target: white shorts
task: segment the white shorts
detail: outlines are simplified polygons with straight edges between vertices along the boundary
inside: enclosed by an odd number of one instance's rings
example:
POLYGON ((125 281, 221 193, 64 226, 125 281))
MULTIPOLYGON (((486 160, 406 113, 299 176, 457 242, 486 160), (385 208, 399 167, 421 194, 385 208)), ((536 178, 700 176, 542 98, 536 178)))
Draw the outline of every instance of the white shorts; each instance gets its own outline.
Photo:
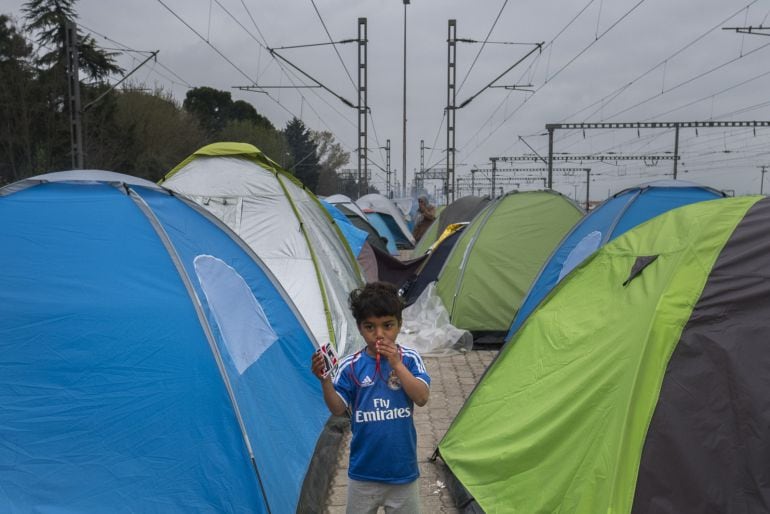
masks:
POLYGON ((361 481, 349 479, 346 514, 376 514, 379 507, 383 506, 387 514, 420 514, 420 500, 418 479, 406 484, 390 484, 378 482, 361 481))

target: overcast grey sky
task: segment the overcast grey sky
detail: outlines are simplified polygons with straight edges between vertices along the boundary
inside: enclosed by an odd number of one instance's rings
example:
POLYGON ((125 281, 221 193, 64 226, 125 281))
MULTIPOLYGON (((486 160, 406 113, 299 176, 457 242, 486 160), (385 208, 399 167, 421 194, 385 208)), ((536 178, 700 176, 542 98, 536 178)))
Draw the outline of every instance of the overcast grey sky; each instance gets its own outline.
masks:
MULTIPOLYGON (((457 37, 479 41, 457 44, 457 105, 468 98, 525 55, 533 46, 504 44, 545 42, 542 52, 533 54, 495 84, 531 84, 534 93, 493 88, 484 91, 456 114, 457 176, 468 186, 471 168, 490 168, 489 157, 532 153, 527 143, 544 156, 547 152, 546 122, 770 120, 770 36, 739 34, 721 27, 769 25, 770 0, 475 0, 413 0, 407 7, 407 182, 420 167, 420 139, 425 141, 425 166, 443 166, 446 142, 447 20, 457 19, 457 37)), ((237 90, 232 86, 309 84, 308 80, 281 66, 262 48, 330 42, 324 25, 334 41, 356 38, 358 17, 368 19, 369 144, 371 159, 384 169, 386 139, 392 140, 391 165, 400 181, 402 173, 402 111, 404 6, 402 0, 129 0, 80 0, 76 6, 81 24, 102 46, 160 51, 157 64, 146 65, 134 74, 134 81, 171 90, 180 103, 188 87, 206 86, 231 91, 234 98, 247 100, 281 129, 292 115, 300 116, 312 130, 330 130, 351 154, 351 167, 355 166, 357 112, 320 89, 272 89, 268 95, 237 90)), ((762 164, 770 164, 770 128, 682 129, 678 177, 742 194, 759 193, 762 164)), ((672 129, 556 131, 555 151, 579 154, 606 152, 649 155, 673 151, 674 138, 672 129)), ((341 96, 356 103, 356 44, 340 44, 281 51, 283 55, 341 96)), ((654 179, 671 178, 672 162, 625 161, 607 164, 557 162, 558 167, 591 167, 591 199, 599 200, 626 187, 654 179)), ((557 171, 553 188, 582 201, 585 197, 585 173, 569 176, 557 171)), ((118 60, 128 70, 144 59, 143 54, 125 52, 118 60)), ((0 1, 0 11, 20 16, 21 2, 0 1)), ((373 182, 384 192, 384 173, 373 167, 373 182)), ((429 192, 440 193, 440 181, 426 182, 429 192)), ((518 179, 521 190, 543 187, 518 179)), ((505 172, 505 176, 533 176, 535 172, 505 172)), ((475 194, 486 182, 478 172, 475 194)), ((770 178, 765 177, 765 193, 770 187, 770 178)))

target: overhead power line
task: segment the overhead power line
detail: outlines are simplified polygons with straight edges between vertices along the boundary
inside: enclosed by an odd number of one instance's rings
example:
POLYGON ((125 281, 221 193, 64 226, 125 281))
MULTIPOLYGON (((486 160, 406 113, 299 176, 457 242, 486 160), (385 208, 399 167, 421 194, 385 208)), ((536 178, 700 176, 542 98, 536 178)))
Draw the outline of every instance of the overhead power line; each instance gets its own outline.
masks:
POLYGON ((738 33, 747 34, 761 35, 766 36, 770 36, 770 27, 765 27, 761 25, 760 26, 754 27, 750 26, 746 27, 723 27, 723 30, 733 30, 738 33))
POLYGON ((730 59, 710 69, 695 76, 685 80, 671 87, 660 93, 657 93, 607 117, 605 119, 612 119, 633 109, 647 103, 652 100, 657 98, 663 94, 669 93, 675 90, 729 65, 769 46, 770 46, 770 42, 765 44, 737 57, 730 59))
POLYGON ((176 18, 195 34, 227 62, 242 75, 254 85, 256 81, 231 60, 215 46, 194 28, 183 19, 162 0, 156 0, 176 18))
MULTIPOLYGON (((744 10, 748 8, 759 0, 752 0, 751 2, 728 16, 716 24, 712 26, 695 38, 641 74, 601 99, 571 114, 564 117, 561 121, 568 119, 574 118, 583 112, 597 105, 601 105, 600 109, 606 106, 605 100, 613 100, 634 83, 640 80, 667 62, 685 51, 697 43, 718 28, 744 10)), ((586 115, 586 117, 591 117, 599 111, 594 111, 593 113, 586 115)))
MULTIPOLYGON (((457 89, 458 92, 461 91, 465 83, 476 63, 486 44, 501 16, 509 0, 505 0, 499 11, 492 25, 489 30, 481 47, 474 58, 465 76, 457 89)), ((466 42, 477 42, 469 40, 466 42)))
MULTIPOLYGON (((264 49, 268 48, 267 43, 256 21, 250 12, 247 6, 242 1, 242 4, 262 40, 262 42, 255 36, 218 0, 214 0, 220 8, 258 44, 264 49)), ((257 91, 264 94, 272 101, 291 116, 296 118, 300 118, 277 99, 271 95, 268 91, 259 90, 257 91)), ((187 27, 202 39, 202 36, 196 31, 177 14, 160 0, 157 0, 187 27)), ((331 129, 309 101, 299 92, 301 98, 306 101, 321 122, 331 131, 331 129)), ((288 73, 278 61, 276 60, 289 81, 293 83, 291 78, 288 73)), ((252 84, 256 84, 256 81, 245 75, 252 84)), ((209 42, 204 39, 206 43, 213 47, 209 42)), ((346 118, 335 110, 344 119, 346 118)), ((229 62, 230 60, 225 57, 224 58, 229 62)), ((221 56, 221 52, 217 51, 221 56)))
MULTIPOLYGON (((552 161, 622 161, 637 160, 647 161, 670 160, 677 158, 670 154, 641 154, 637 155, 629 154, 603 153, 595 154, 556 154, 552 156, 552 161)), ((527 161, 536 162, 541 161, 541 157, 533 154, 531 155, 503 156, 495 158, 502 162, 527 161)))
POLYGON ((290 61, 281 55, 273 48, 269 48, 268 50, 272 56, 278 58, 298 72, 306 77, 315 83, 320 87, 337 98, 342 102, 349 107, 353 108, 357 107, 353 103, 332 90, 290 61))
MULTIPOLYGON (((589 0, 568 23, 546 44, 544 48, 552 48, 554 44, 567 29, 592 5, 595 0, 589 0)), ((488 126, 490 121, 499 111, 502 106, 510 96, 510 91, 501 101, 495 109, 493 109, 490 115, 485 121, 481 123, 476 131, 466 142, 462 147, 466 146, 475 139, 484 127, 488 126)), ((431 147, 436 148, 436 142, 446 120, 446 110, 444 110, 436 135, 436 139, 431 147)), ((533 64, 531 63, 523 73, 522 76, 527 73, 531 69, 533 64)), ((483 143, 483 141, 473 149, 471 153, 483 143)), ((433 150, 431 150, 430 158, 433 154, 433 150)), ((539 59, 536 59, 532 62, 535 62, 539 59)))
POLYGON ((353 88, 356 89, 356 85, 336 46, 319 10, 315 2, 315 0, 311 0, 314 9, 330 41, 333 46, 334 50, 348 77, 353 88))
POLYGON ((159 51, 154 51, 151 55, 147 57, 144 61, 135 67, 114 84, 111 86, 96 98, 81 108, 81 112, 85 112, 98 102, 122 83, 141 67, 150 60, 154 59, 159 51))
POLYGON ((525 60, 536 51, 541 50, 544 43, 535 43, 536 46, 516 62, 510 66, 477 92, 472 95, 458 106, 457 109, 460 109, 466 106, 485 90, 493 86, 493 84, 499 80, 519 64, 525 60))
MULTIPOLYGON (((536 88, 532 94, 522 101, 520 105, 506 116, 500 123, 483 138, 478 142, 474 148, 468 151, 468 155, 472 153, 477 149, 485 142, 516 114, 526 103, 532 100, 535 96, 540 91, 562 72, 572 64, 598 41, 604 37, 615 28, 642 4, 646 0, 640 0, 636 4, 618 18, 595 39, 571 59, 555 73, 550 76, 547 76, 544 83, 536 88)), ((477 132, 469 141, 474 139, 483 126, 477 132)), ((580 13, 584 12, 587 6, 580 11, 580 13)), ((557 36, 561 35, 564 29, 557 36)))
POLYGON ((673 179, 677 179, 677 173, 679 149, 679 136, 680 128, 706 127, 710 128, 717 127, 770 127, 770 121, 693 121, 689 122, 620 122, 616 123, 606 122, 545 124, 549 137, 548 186, 552 188, 553 149, 554 131, 558 129, 602 129, 611 128, 615 129, 642 128, 675 128, 673 171, 673 179))
MULTIPOLYGON (((115 40, 95 30, 80 23, 79 25, 88 32, 96 35, 118 46, 116 50, 124 52, 146 54, 151 54, 152 51, 134 49, 129 46, 115 40)), ((195 87, 166 65, 165 65, 156 58, 155 63, 181 82, 181 85, 190 88, 195 87)), ((174 80, 170 79, 155 69, 155 73, 156 73, 172 83, 176 83, 174 80)))
POLYGON ((550 77, 546 77, 545 84, 552 80, 568 67, 608 33, 624 20, 627 17, 647 0, 639 0, 634 6, 616 20, 606 29, 600 34, 596 38, 552 75, 550 77))
MULTIPOLYGON (((725 18, 705 31, 676 51, 632 80, 601 99, 562 119, 562 121, 572 118, 592 107, 597 108, 585 116, 589 118, 599 113, 634 84, 661 66, 665 67, 668 61, 681 54, 743 11, 748 12, 749 8, 759 0, 754 0, 741 8, 731 13, 725 18)), ((706 72, 685 80, 667 90, 663 90, 635 105, 613 114, 605 119, 611 119, 632 109, 659 97, 700 78, 754 52, 754 50, 748 54, 742 54, 737 58, 721 64, 706 72)), ((675 111, 683 107, 679 107, 661 114, 647 118, 647 120, 653 119, 675 111)), ((562 141, 575 136, 568 134, 563 137, 562 141)), ((690 102, 686 105, 691 105, 695 102, 690 102)))
MULTIPOLYGON (((312 89, 318 88, 306 86, 303 82, 302 86, 298 86, 292 78, 293 75, 298 81, 302 82, 302 79, 291 69, 287 70, 283 63, 274 56, 272 62, 277 63, 283 74, 296 89, 303 102, 306 102, 318 119, 326 128, 330 132, 334 132, 323 117, 320 115, 313 105, 302 93, 299 89, 310 88, 314 96, 320 100, 339 116, 342 120, 355 127, 355 123, 333 106, 322 96, 312 89)), ((258 39, 247 29, 223 6, 216 0, 218 4, 242 29, 264 49, 270 51, 270 46, 267 40, 245 2, 241 0, 242 5, 260 37, 261 41, 258 39)), ((351 146, 345 143, 343 139, 338 139, 347 149, 348 151, 352 151, 351 146)), ((271 95, 267 95, 272 99, 271 95)))

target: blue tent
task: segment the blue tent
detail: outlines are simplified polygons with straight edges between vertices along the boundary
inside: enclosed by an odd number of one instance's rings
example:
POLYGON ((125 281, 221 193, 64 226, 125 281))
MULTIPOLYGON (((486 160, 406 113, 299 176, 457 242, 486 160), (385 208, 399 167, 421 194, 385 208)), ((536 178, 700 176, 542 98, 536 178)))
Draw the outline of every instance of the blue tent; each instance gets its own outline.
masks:
POLYGON ((368 220, 378 233, 387 240, 387 250, 392 255, 399 255, 398 247, 406 247, 409 243, 403 235, 391 216, 387 214, 370 211, 364 211, 368 220))
POLYGON ((109 172, 81 171, 45 175, 0 188, 0 451, 0 504, 4 512, 295 512, 314 448, 328 416, 318 382, 308 370, 309 357, 316 346, 307 329, 275 281, 246 246, 213 217, 192 204, 147 181, 109 172))
POLYGON ((626 189, 609 198, 583 218, 565 237, 542 268, 525 297, 514 319, 506 337, 507 342, 533 311, 562 278, 600 247, 632 228, 654 217, 677 207, 701 201, 725 197, 724 193, 711 188, 685 181, 661 180, 626 189))
POLYGON ((353 254, 358 257, 367 238, 368 234, 367 232, 356 227, 337 207, 322 199, 319 199, 322 205, 332 217, 342 233, 353 254))

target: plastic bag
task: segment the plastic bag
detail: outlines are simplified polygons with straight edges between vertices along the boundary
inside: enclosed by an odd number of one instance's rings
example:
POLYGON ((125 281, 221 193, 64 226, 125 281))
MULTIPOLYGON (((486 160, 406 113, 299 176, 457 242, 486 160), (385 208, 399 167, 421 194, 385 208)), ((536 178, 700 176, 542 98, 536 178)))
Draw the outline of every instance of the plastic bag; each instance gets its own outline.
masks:
POLYGON ((449 315, 441 300, 435 292, 435 281, 427 286, 423 292, 414 303, 402 311, 402 327, 398 339, 399 343, 417 350, 420 354, 433 356, 448 355, 469 351, 473 345, 473 339, 470 332, 454 327, 449 320, 449 315))

